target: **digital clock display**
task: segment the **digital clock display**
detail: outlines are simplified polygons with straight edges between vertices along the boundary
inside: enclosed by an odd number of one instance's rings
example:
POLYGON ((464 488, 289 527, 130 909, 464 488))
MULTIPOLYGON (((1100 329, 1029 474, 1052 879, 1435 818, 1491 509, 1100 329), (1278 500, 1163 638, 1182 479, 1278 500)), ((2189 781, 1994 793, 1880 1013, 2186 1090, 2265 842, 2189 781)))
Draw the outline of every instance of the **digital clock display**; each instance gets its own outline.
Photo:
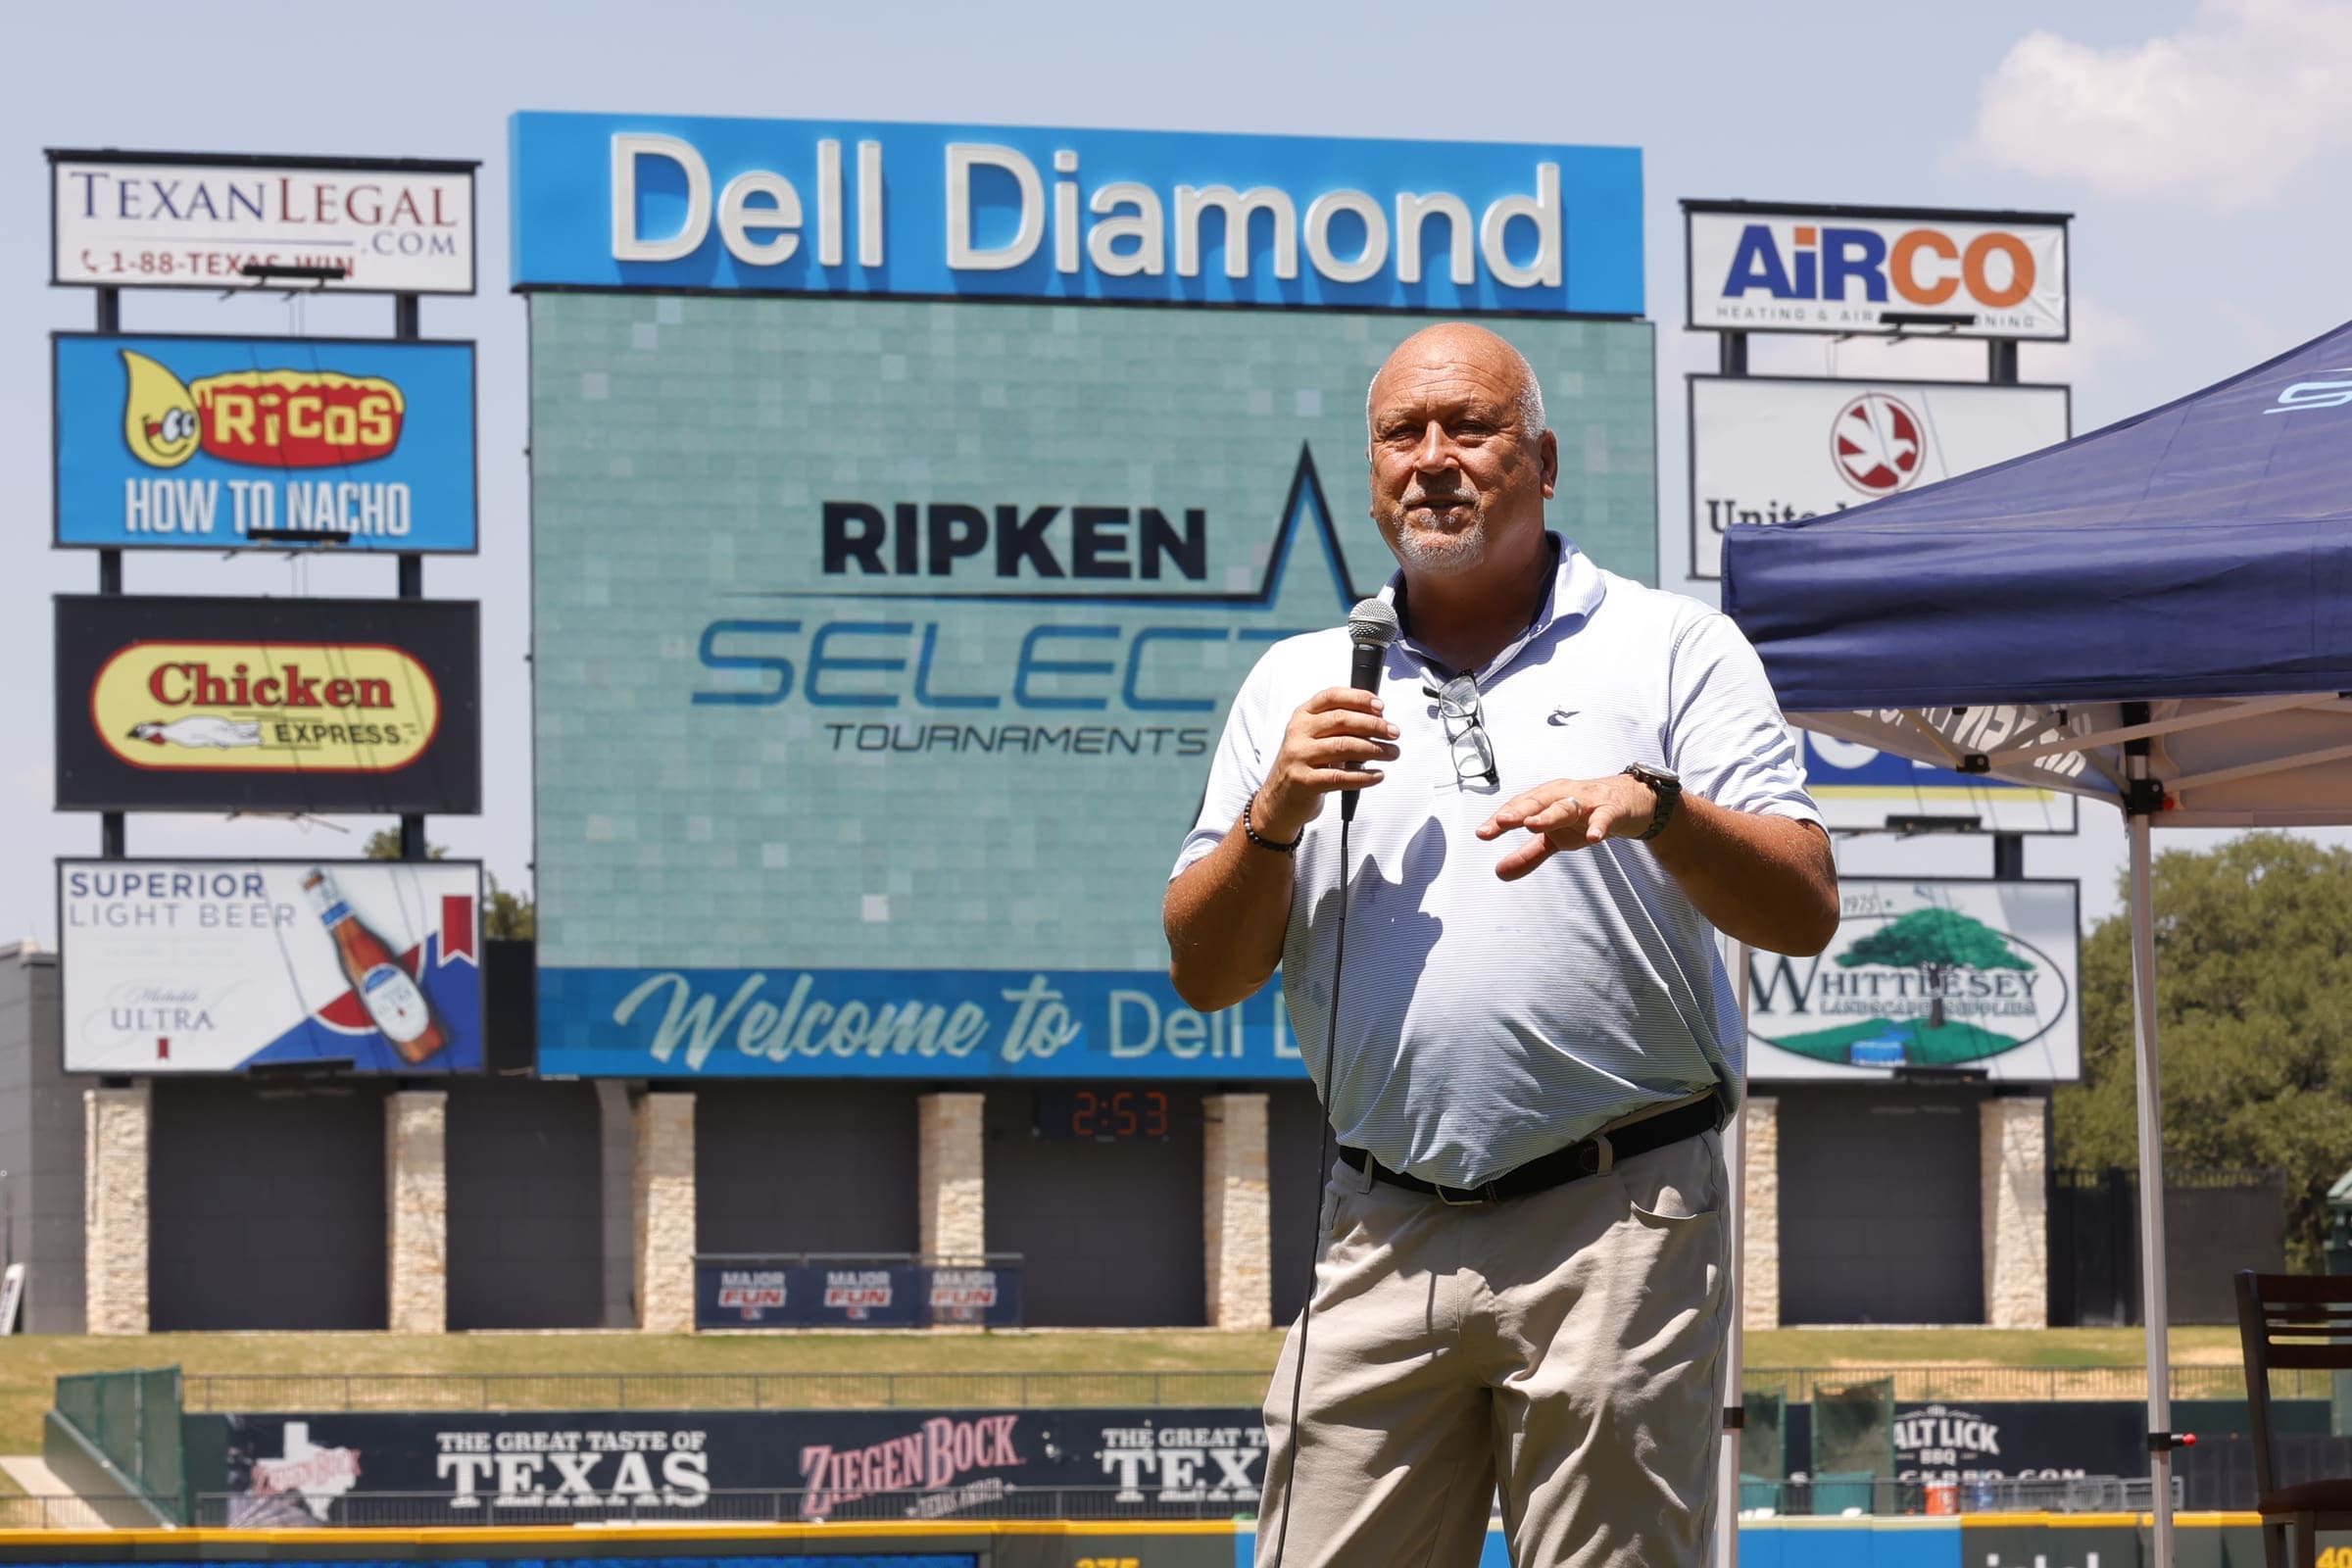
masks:
POLYGON ((1171 1138, 1171 1100, 1166 1090, 1118 1086, 1092 1087, 1054 1085, 1035 1090, 1035 1133, 1043 1139, 1062 1141, 1126 1142, 1166 1142, 1171 1138))

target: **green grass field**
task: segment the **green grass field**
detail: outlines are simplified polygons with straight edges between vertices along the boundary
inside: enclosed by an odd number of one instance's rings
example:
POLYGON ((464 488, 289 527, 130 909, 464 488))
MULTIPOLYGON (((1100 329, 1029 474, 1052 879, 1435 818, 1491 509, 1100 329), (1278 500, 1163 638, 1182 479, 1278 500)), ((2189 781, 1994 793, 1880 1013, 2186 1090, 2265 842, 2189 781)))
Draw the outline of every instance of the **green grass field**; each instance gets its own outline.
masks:
MULTIPOLYGON (((57 1375, 94 1370, 177 1364, 189 1374, 583 1373, 1127 1372, 1269 1371, 1280 1348, 1278 1334, 1039 1331, 981 1335, 862 1333, 670 1336, 612 1333, 479 1334, 413 1338, 380 1334, 191 1334, 122 1338, 28 1336, 0 1340, 0 1453, 35 1453, 57 1375)), ((1779 1330, 1746 1336, 1746 1363, 1752 1368, 1901 1367, 1954 1363, 2013 1367, 2138 1366, 2143 1343, 2137 1329, 2009 1331, 1964 1328, 1944 1330, 1779 1330)), ((2237 1361, 2235 1330, 2221 1327, 2177 1329, 2170 1357, 2176 1365, 2228 1367, 2237 1361)))

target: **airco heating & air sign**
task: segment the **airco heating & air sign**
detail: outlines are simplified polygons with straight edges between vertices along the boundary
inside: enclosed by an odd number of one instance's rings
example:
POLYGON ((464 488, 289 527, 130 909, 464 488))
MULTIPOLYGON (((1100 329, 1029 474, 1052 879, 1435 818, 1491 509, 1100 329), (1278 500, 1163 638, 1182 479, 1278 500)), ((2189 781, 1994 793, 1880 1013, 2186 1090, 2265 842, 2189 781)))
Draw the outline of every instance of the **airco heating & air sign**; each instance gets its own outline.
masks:
POLYGON ((58 602, 58 805, 88 809, 214 808, 468 812, 479 808, 477 607, 456 602, 185 599, 62 597, 58 602))
POLYGON ((240 288, 258 281, 248 267, 328 269, 334 274, 305 281, 304 286, 360 292, 468 294, 474 292, 474 162, 263 157, 242 155, 51 150, 53 282, 113 287, 240 288))
POLYGON ((59 334, 54 338, 56 543, 70 547, 240 549, 297 542, 408 553, 471 552, 476 544, 473 347, 466 343, 269 338, 128 337, 59 334))
POLYGON ((1687 201, 1689 324, 1695 329, 1856 333, 1930 330, 1967 337, 2064 340, 2070 335, 2067 215, 1687 201))

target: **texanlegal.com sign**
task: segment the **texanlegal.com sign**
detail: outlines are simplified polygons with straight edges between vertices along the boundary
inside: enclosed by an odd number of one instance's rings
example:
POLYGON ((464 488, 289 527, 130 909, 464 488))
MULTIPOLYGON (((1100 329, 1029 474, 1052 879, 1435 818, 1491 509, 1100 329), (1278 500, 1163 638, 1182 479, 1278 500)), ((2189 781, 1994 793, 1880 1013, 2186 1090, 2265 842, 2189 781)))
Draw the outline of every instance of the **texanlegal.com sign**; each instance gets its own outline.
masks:
POLYGON ((1999 1082, 2068 1082, 2080 1076, 2079 884, 2071 880, 1994 881, 1844 878, 1840 884, 1842 921, 1827 952, 1811 958, 1793 958, 1758 953, 1750 955, 1749 1078, 1756 1081, 1885 1077, 1905 1067, 1981 1067, 1999 1082))
POLYGON ((470 161, 338 159, 51 149, 53 283, 115 287, 214 288, 251 286, 248 267, 328 269, 334 275, 302 284, 340 291, 464 294, 474 292, 474 163, 470 161))

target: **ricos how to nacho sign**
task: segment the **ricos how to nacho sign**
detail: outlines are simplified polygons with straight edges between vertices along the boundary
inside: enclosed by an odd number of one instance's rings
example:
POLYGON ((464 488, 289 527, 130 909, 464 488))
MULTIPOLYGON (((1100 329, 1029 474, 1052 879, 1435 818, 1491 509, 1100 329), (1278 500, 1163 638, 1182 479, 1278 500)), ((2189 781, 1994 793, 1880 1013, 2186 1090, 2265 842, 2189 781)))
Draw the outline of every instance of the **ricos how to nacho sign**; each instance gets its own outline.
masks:
POLYGON ((476 548, 474 361, 471 343, 326 339, 93 336, 55 336, 56 543, 68 547, 237 549, 298 543, 415 553, 463 553, 476 548))
POLYGON ((1828 951, 1806 959, 1751 952, 1748 1076, 1756 1081, 1884 1077, 1905 1068, 1981 1068, 1994 1080, 2031 1083, 2072 1081, 2080 1076, 2079 884, 2071 880, 1984 881, 1841 878, 1842 919, 1828 951))

